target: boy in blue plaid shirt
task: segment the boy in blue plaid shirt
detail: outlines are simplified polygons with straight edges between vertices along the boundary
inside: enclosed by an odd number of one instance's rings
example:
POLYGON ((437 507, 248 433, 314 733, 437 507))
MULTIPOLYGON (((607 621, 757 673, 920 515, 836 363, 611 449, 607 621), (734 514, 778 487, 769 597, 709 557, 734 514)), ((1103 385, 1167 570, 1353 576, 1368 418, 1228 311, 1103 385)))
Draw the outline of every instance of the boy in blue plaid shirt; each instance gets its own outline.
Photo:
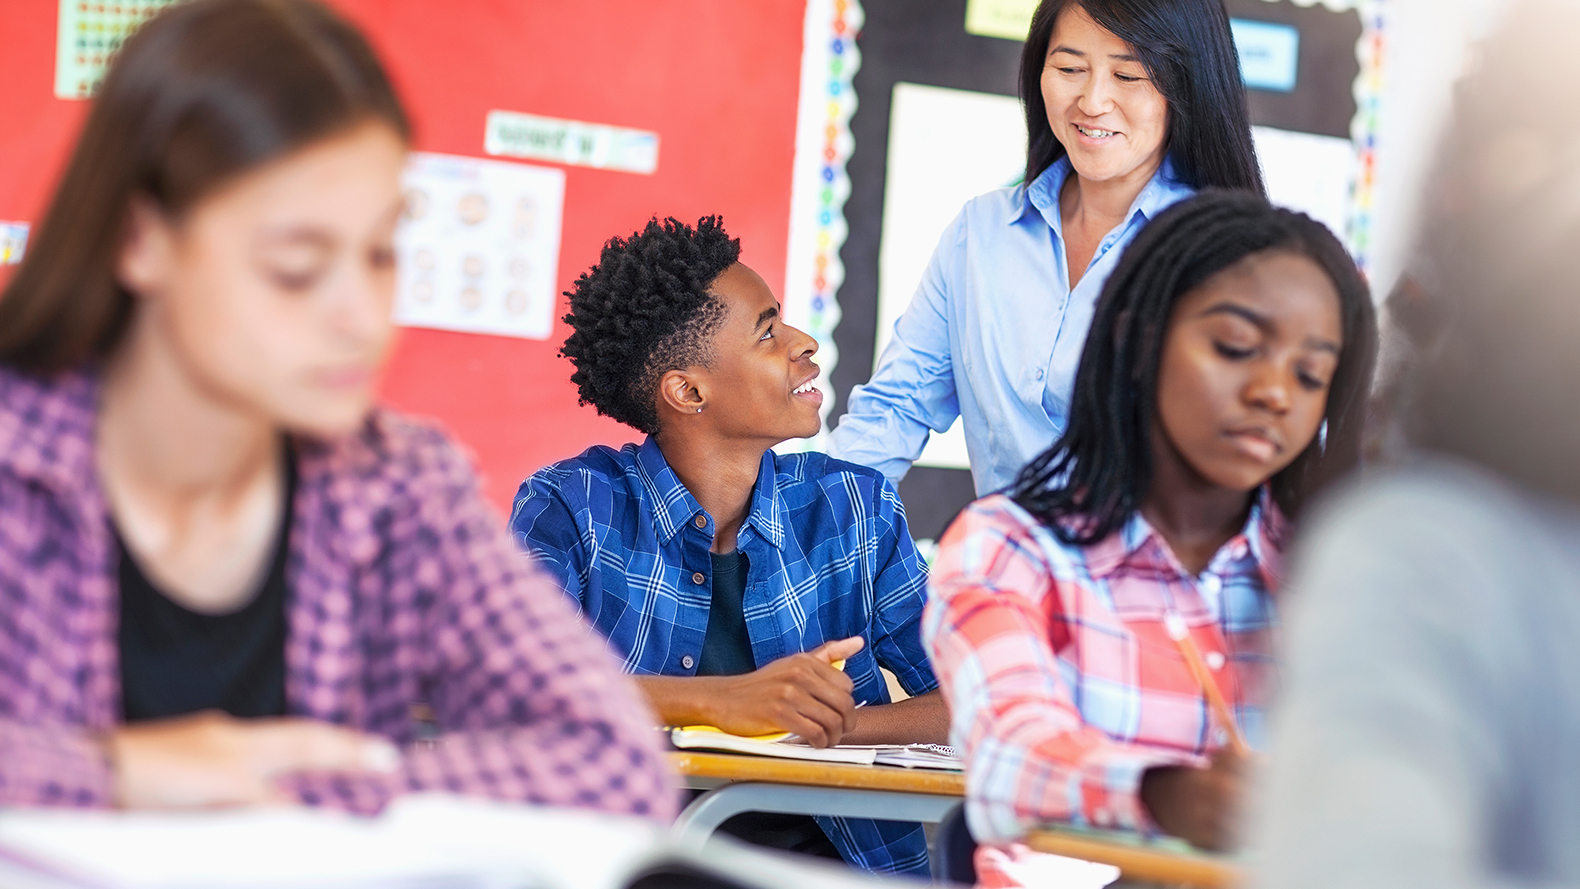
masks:
MULTIPOLYGON (((873 470, 813 453, 779 456, 770 449, 782 441, 816 434, 821 426, 814 339, 785 323, 769 286, 739 260, 739 240, 730 239, 715 216, 692 227, 670 218, 605 246, 598 264, 577 280, 567 321, 574 329, 561 351, 573 362, 582 403, 648 434, 640 445, 600 446, 538 472, 522 484, 512 511, 511 530, 579 603, 583 616, 607 637, 666 725, 711 724, 741 735, 789 730, 815 744, 946 742, 948 717, 918 635, 927 578, 893 486, 873 470), (892 672, 912 698, 891 704, 880 666, 892 672)), ((819 817, 817 827, 791 816, 753 814, 723 829, 771 845, 832 855, 874 872, 927 874, 926 845, 919 824, 819 817)))

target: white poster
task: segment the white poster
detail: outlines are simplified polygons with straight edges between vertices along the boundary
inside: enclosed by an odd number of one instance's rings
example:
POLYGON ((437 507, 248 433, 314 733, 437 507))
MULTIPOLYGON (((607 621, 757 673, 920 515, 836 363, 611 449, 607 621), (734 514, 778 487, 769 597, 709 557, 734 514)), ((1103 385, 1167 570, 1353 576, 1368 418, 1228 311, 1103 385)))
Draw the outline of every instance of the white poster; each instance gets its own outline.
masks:
MULTIPOLYGON (((909 304, 942 233, 970 198, 1021 180, 1025 163, 1025 127, 1019 100, 1009 96, 903 83, 895 85, 891 107, 883 222, 879 261, 879 298, 876 355, 880 355, 892 334, 893 326, 909 304)), ((959 420, 946 434, 933 434, 917 465, 964 469, 970 467, 959 420)))
POLYGON ((1347 243, 1352 191, 1356 166, 1356 155, 1351 140, 1255 125, 1252 131, 1269 198, 1276 205, 1298 210, 1325 224, 1341 241, 1347 243))
POLYGON ((402 325, 547 340, 553 329, 565 176, 563 170, 461 156, 414 152, 404 175, 408 210, 397 237, 399 257, 395 319, 402 325))

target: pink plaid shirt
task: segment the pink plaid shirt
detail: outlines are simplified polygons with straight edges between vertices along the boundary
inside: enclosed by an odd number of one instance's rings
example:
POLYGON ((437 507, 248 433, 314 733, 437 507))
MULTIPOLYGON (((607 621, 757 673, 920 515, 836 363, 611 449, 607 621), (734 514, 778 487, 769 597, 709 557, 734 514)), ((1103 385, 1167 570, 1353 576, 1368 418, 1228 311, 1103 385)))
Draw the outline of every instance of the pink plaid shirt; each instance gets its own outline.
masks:
MULTIPOLYGON (((402 791, 435 790, 669 818, 677 802, 648 709, 596 636, 579 623, 559 590, 518 551, 480 496, 470 467, 442 434, 380 410, 358 435, 334 442, 297 441, 298 479, 288 565, 287 712, 356 728, 405 744, 414 740, 411 703, 428 702, 442 731, 438 743, 408 746, 403 769, 392 775, 297 775, 287 787, 302 801, 371 813, 402 791)), ((44 381, 0 368, 0 805, 104 806, 110 802, 111 770, 95 737, 120 721, 117 570, 106 502, 96 478, 92 435, 98 390, 96 377, 82 372, 44 381)))
POLYGON ((1244 530, 1219 550, 1201 575, 1192 578, 1139 513, 1111 536, 1089 547, 1068 546, 1005 495, 993 495, 971 505, 945 534, 933 572, 923 632, 952 712, 951 742, 967 751, 967 817, 978 840, 990 843, 1014 840, 1039 823, 1056 821, 1103 828, 1154 830, 1138 796, 1141 775, 1149 766, 1202 762, 1205 753, 1223 744, 1204 695, 1163 624, 1171 611, 1182 617, 1253 746, 1262 735, 1262 705, 1272 678, 1271 637, 1284 522, 1265 495, 1253 509, 1244 530))

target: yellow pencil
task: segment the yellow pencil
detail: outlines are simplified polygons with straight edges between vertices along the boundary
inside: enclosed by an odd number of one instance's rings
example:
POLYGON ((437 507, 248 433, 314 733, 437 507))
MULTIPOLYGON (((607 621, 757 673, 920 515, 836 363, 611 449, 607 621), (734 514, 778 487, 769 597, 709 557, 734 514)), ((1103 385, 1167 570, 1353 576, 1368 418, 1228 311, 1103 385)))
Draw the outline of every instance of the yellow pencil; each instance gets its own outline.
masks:
POLYGON ((1212 714, 1227 732, 1231 749, 1238 755, 1245 757, 1251 755, 1251 750, 1240 731, 1232 712, 1213 679, 1198 648, 1195 644, 1182 618, 1174 612, 1169 612, 1165 617, 1165 629, 1171 639, 1175 641, 1195 679, 1206 697, 1212 714))

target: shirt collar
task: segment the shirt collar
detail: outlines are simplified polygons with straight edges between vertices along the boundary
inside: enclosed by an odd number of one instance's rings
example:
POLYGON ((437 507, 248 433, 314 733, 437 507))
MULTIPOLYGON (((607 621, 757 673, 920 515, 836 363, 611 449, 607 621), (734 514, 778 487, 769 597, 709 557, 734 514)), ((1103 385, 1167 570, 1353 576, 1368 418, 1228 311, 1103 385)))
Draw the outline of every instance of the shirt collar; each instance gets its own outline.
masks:
POLYGON ((32 376, 7 368, 0 368, 0 396, 8 407, 0 416, 0 464, 18 477, 38 482, 69 500, 97 490, 97 475, 93 439, 101 381, 95 370, 79 369, 52 376, 32 376))
MULTIPOLYGON (((1225 543, 1209 562, 1209 568, 1222 564, 1226 554, 1231 562, 1241 562, 1250 559, 1268 592, 1276 593, 1283 581, 1282 555, 1288 535, 1288 521, 1272 498, 1270 485, 1263 485, 1240 533, 1225 543)), ((1184 570, 1164 540, 1137 510, 1119 530, 1088 549, 1087 564, 1093 578, 1106 577, 1127 566, 1146 564, 1184 575, 1184 570)))
MULTIPOLYGON (((697 515, 706 516, 710 525, 713 521, 673 471, 653 437, 649 435, 639 447, 635 465, 642 484, 651 501, 660 544, 667 545, 683 527, 694 522, 697 515)), ((777 468, 772 449, 763 454, 749 512, 743 528, 750 526, 760 536, 777 548, 782 548, 784 541, 784 508, 780 501, 777 488, 777 468)))
MULTIPOLYGON (((1052 229, 1062 237, 1062 226, 1059 215, 1059 196, 1065 182, 1072 171, 1068 155, 1061 157, 1024 189, 1022 205, 1009 222, 1013 225, 1032 212, 1037 212, 1052 229)), ((1139 214, 1148 221, 1191 191, 1180 179, 1171 157, 1166 155, 1162 164, 1134 201, 1126 218, 1127 222, 1139 214)))

